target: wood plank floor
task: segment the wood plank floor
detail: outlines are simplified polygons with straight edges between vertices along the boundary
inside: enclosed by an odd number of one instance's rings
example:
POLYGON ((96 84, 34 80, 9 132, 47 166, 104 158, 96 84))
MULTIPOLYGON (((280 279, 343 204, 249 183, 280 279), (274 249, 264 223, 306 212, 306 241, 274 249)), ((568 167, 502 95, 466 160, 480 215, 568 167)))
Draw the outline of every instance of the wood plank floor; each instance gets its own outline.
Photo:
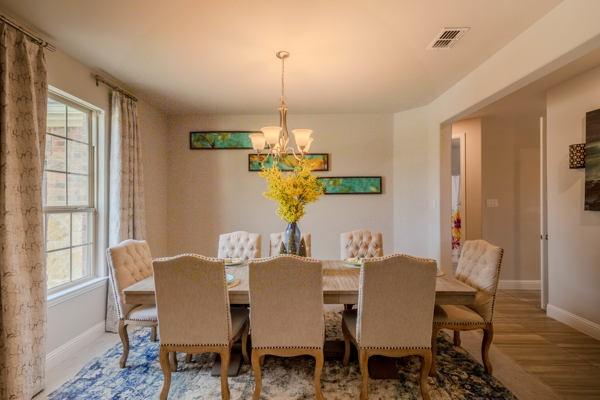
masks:
POLYGON ((513 359, 528 372, 534 375, 565 399, 600 399, 600 342, 565 325, 546 316, 544 311, 539 308, 540 296, 539 291, 512 290, 501 290, 498 295, 494 323, 495 332, 494 345, 513 359))

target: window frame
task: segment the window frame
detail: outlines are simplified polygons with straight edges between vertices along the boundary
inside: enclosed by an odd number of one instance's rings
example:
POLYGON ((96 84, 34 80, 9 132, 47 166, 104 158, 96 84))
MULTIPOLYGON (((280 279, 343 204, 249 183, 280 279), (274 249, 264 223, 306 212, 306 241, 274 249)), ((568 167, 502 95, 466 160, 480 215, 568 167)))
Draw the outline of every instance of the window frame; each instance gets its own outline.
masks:
MULTIPOLYGON (((98 223, 98 189, 97 185, 98 177, 97 149, 99 113, 95 109, 66 97, 49 88, 47 95, 48 98, 87 114, 88 134, 88 144, 80 140, 68 138, 68 121, 66 126, 65 137, 47 132, 45 134, 68 141, 88 145, 88 206, 43 206, 44 224, 44 251, 45 257, 52 252, 80 247, 89 246, 90 274, 72 281, 72 254, 69 258, 69 281, 47 289, 48 297, 98 279, 99 269, 97 263, 98 223), (70 217, 69 240, 69 246, 54 249, 49 252, 46 248, 46 226, 49 215, 62 213, 73 214, 79 212, 85 213, 90 215, 91 230, 90 235, 90 243, 72 246, 72 233, 73 219, 70 217)), ((68 145, 65 149, 65 171, 54 171, 65 174, 65 192, 68 200, 68 174, 80 176, 84 175, 80 173, 68 173, 68 145)), ((53 170, 44 168, 44 172, 53 170)))

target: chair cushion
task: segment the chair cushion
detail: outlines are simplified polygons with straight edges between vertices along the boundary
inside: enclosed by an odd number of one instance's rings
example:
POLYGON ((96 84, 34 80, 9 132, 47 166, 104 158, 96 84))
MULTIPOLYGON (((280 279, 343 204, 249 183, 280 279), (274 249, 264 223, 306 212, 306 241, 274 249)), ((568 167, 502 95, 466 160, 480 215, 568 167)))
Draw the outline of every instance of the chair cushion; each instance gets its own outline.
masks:
POLYGON ((249 320, 249 310, 246 308, 241 308, 235 307, 237 308, 231 308, 231 315, 232 329, 231 333, 232 337, 237 336, 240 331, 243 327, 245 323, 249 320))
POLYGON ((357 325, 357 310, 353 309, 354 310, 344 310, 342 317, 342 324, 354 339, 356 339, 357 325))
POLYGON ((128 314, 126 318, 127 320, 146 321, 158 321, 157 314, 157 310, 155 305, 139 305, 132 309, 128 314))
POLYGON ((433 321, 435 325, 485 325, 484 319, 475 311, 468 307, 460 305, 444 305, 442 306, 436 306, 434 310, 434 317, 433 321))

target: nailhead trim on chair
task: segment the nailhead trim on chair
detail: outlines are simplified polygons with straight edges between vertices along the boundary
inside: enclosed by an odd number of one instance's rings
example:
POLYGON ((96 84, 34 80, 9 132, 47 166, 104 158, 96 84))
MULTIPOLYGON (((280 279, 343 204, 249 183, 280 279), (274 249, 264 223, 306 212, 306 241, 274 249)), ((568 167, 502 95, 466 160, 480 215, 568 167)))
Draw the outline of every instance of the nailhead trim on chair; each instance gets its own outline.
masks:
POLYGON ((298 346, 297 346, 252 346, 253 349, 261 350, 264 349, 298 349, 317 350, 321 350, 324 348, 323 346, 319 347, 298 346))
POLYGON ((358 345, 361 349, 374 350, 424 350, 431 349, 431 346, 425 347, 417 347, 419 346, 413 347, 414 346, 408 347, 401 347, 381 346, 376 346, 378 347, 370 346, 366 347, 358 345))
POLYGON ((165 343, 161 343, 160 346, 164 346, 183 347, 198 347, 202 346, 207 347, 220 347, 227 348, 231 345, 227 344, 181 344, 165 343))

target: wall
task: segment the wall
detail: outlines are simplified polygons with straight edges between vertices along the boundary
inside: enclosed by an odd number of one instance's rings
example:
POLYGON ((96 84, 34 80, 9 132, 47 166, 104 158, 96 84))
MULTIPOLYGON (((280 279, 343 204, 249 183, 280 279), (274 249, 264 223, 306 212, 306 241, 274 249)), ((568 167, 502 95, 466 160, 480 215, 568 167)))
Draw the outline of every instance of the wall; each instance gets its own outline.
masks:
POLYGON ((568 145, 585 141, 585 112, 600 108, 600 67, 560 84, 547 92, 547 149, 549 261, 549 295, 548 314, 571 324, 600 338, 600 269, 600 212, 584 211, 584 169, 571 170, 568 166, 568 145))
MULTIPOLYGON (((143 101, 139 101, 139 124, 144 154, 144 167, 146 171, 145 194, 149 239, 154 255, 164 255, 166 250, 166 150, 166 119, 163 114, 143 101)), ((97 330, 105 317, 106 291, 106 280, 89 290, 59 301, 50 303, 48 309, 47 342, 46 346, 48 353, 55 354, 66 343, 91 330, 97 330)), ((48 79, 50 85, 97 107, 104 111, 104 126, 108 128, 110 106, 109 99, 109 91, 103 86, 97 86, 91 75, 93 70, 64 53, 58 51, 54 52, 46 52, 48 79)), ((107 274, 103 255, 100 254, 98 267, 101 274, 107 274)), ((106 136, 106 130, 100 134, 106 136)), ((104 163, 104 171, 108 164, 104 163)))
MULTIPOLYGON (((262 255, 268 255, 268 233, 283 231, 285 224, 275 215, 276 203, 264 198, 265 182, 256 172, 248 172, 247 159, 250 150, 189 150, 189 132, 193 130, 252 130, 276 123, 278 118, 275 112, 269 115, 237 116, 175 116, 169 118, 168 227, 168 253, 195 252, 216 257, 218 234, 238 230, 258 232, 263 235, 262 255)), ((292 127, 311 127, 316 138, 310 151, 330 153, 330 171, 317 174, 330 176, 383 175, 383 195, 335 195, 323 196, 315 203, 308 205, 305 216, 299 224, 302 231, 312 233, 313 257, 335 259, 340 257, 339 233, 354 229, 366 228, 382 232, 384 237, 384 252, 389 253, 393 247, 392 210, 393 185, 392 172, 392 115, 288 115, 288 125, 292 127)))
POLYGON ((540 224, 539 167, 540 163, 539 134, 539 115, 524 116, 494 115, 484 117, 482 121, 482 189, 483 200, 482 215, 482 237, 504 249, 501 279, 507 281, 540 281, 540 250, 539 246, 540 224), (498 199, 498 206, 494 207, 487 204, 487 199, 498 199))

